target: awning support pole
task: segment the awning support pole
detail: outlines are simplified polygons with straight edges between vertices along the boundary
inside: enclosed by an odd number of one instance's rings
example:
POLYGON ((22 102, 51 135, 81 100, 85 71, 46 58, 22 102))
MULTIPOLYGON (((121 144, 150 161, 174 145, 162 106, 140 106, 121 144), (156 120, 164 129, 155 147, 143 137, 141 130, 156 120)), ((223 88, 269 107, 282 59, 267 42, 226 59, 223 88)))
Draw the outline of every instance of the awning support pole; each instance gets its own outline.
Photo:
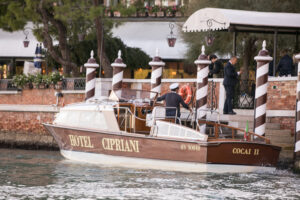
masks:
POLYGON ((298 46, 299 40, 299 36, 298 38, 299 34, 297 30, 295 38, 295 44, 296 42, 295 47, 295 52, 299 52, 299 44, 298 46))
POLYGON ((276 61, 277 55, 276 57, 277 53, 277 31, 276 29, 274 33, 274 36, 273 47, 274 45, 273 49, 274 47, 273 54, 273 76, 277 75, 276 74, 276 61))
POLYGON ((235 30, 233 33, 233 56, 236 56, 236 38, 237 34, 235 30))

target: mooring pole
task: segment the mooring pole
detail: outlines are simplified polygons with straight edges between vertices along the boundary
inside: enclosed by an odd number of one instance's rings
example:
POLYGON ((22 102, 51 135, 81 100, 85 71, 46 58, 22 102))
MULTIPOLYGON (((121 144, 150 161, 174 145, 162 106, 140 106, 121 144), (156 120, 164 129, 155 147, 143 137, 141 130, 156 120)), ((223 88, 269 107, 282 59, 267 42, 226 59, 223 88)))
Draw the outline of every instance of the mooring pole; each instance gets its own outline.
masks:
POLYGON ((300 54, 299 54, 295 56, 298 62, 298 70, 297 77, 298 75, 297 85, 297 89, 296 110, 296 121, 295 138, 295 149, 294 158, 295 164, 294 166, 295 170, 300 172, 300 54))
POLYGON ((254 111, 255 109, 254 124, 254 132, 259 135, 263 135, 265 133, 266 119, 266 111, 267 95, 268 77, 269 63, 273 58, 269 56, 269 52, 266 49, 266 41, 263 41, 262 48, 263 49, 259 51, 258 57, 257 55, 254 59, 255 59, 257 63, 256 74, 256 80, 255 101, 255 106, 254 111))
POLYGON ((151 92, 154 92, 150 94, 150 99, 154 99, 156 95, 156 92, 159 96, 161 93, 161 83, 163 72, 163 68, 165 65, 165 64, 159 56, 159 51, 160 50, 156 49, 156 54, 153 58, 152 61, 149 62, 149 64, 152 68, 151 79, 151 92))
MULTIPOLYGON (((205 119, 206 117, 207 107, 207 103, 208 83, 208 77, 209 69, 208 65, 212 63, 209 59, 208 61, 207 55, 205 55, 205 48, 203 44, 202 48, 202 52, 194 63, 197 65, 197 82, 196 101, 196 121, 197 123, 199 119, 205 119)), ((200 131, 201 133, 205 133, 206 125, 207 124, 204 124, 200 126, 200 131)))
POLYGON ((97 64, 95 59, 94 57, 94 53, 95 52, 91 51, 91 56, 88 60, 88 62, 84 64, 84 67, 86 67, 86 80, 85 95, 85 99, 86 101, 94 97, 95 95, 95 91, 96 73, 96 68, 100 67, 99 66, 99 64, 97 64))
POLYGON ((121 52, 119 49, 118 54, 118 58, 115 59, 114 63, 111 64, 111 65, 113 68, 113 74, 112 85, 112 89, 119 98, 121 98, 122 88, 123 73, 124 69, 126 66, 126 64, 124 64, 122 59, 121 56, 121 52))

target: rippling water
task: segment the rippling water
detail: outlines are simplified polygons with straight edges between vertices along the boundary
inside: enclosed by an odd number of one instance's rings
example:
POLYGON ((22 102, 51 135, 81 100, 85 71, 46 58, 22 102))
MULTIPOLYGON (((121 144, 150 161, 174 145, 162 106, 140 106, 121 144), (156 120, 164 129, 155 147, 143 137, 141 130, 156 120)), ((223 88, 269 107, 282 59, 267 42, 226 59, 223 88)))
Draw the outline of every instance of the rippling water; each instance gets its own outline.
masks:
POLYGON ((170 172, 151 170, 142 170, 119 168, 111 168, 74 162, 63 159, 58 152, 16 150, 4 149, 0 149, 0 199, 107 199, 187 199, 300 199, 300 175, 296 175, 288 171, 279 170, 270 174, 225 174, 201 173, 203 174, 170 172))

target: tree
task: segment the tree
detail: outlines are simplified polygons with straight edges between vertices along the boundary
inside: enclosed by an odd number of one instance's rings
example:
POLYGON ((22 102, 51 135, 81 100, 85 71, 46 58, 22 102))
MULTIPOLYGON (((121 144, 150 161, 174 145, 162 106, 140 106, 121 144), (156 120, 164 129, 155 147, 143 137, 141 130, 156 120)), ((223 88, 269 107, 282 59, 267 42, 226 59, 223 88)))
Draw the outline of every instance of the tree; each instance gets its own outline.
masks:
MULTIPOLYGON (((107 54, 108 61, 111 65, 117 57, 118 50, 122 50, 122 56, 124 63, 126 63, 128 68, 132 70, 139 68, 143 68, 148 67, 148 64, 151 59, 148 55, 138 48, 134 48, 128 47, 118 38, 114 38, 109 34, 105 34, 105 41, 104 50, 107 54)), ((90 57, 90 53, 91 49, 97 49, 97 42, 96 33, 89 35, 86 39, 75 44, 71 46, 70 51, 71 57, 74 62, 79 66, 83 66, 87 61, 90 57)), ((50 67, 55 68, 57 65, 56 61, 48 54, 46 54, 47 66, 50 67)), ((57 52, 59 47, 55 46, 55 48, 57 52)), ((99 63, 99 60, 96 61, 99 63)))
POLYGON ((74 45, 79 42, 78 36, 87 35, 96 32, 97 40, 97 54, 101 61, 103 68, 105 71, 105 77, 111 77, 112 73, 109 60, 103 48, 104 44, 105 32, 108 32, 112 24, 104 18, 104 10, 103 1, 99 0, 78 0, 74 1, 70 0, 42 0, 38 1, 32 0, 18 0, 12 1, 4 0, 0 0, 0 28, 9 31, 23 30, 28 22, 32 22, 34 26, 34 33, 37 38, 42 41, 48 52, 55 61, 63 66, 64 74, 68 76, 72 73, 75 77, 78 73, 78 66, 72 59, 70 48, 74 45), (58 41, 58 51, 54 46, 54 40, 58 41))
MULTIPOLYGON (((276 0, 269 1, 261 0, 200 0, 194 0, 190 2, 188 13, 189 15, 201 8, 210 7, 214 7, 231 9, 235 9, 259 11, 287 12, 291 12, 300 13, 300 6, 298 0, 284 0, 286 1, 276 0)), ((237 55, 242 58, 242 67, 244 72, 242 76, 242 80, 245 80, 249 78, 248 72, 250 66, 254 66, 254 62, 253 58, 258 52, 261 48, 261 44, 262 40, 267 40, 268 47, 270 52, 274 51, 273 50, 273 35, 260 34, 238 33, 237 40, 237 55)), ((208 54, 213 53, 217 53, 223 55, 228 55, 228 53, 232 53, 232 40, 233 38, 231 32, 213 32, 216 38, 213 45, 206 49, 208 54)), ((201 45, 205 44, 205 37, 207 34, 206 32, 202 33, 184 33, 185 40, 189 45, 189 50, 187 54, 188 59, 191 63, 197 58, 201 51, 200 52, 201 45)), ((294 47, 295 42, 291 36, 280 36, 278 40, 278 46, 281 48, 294 47)))

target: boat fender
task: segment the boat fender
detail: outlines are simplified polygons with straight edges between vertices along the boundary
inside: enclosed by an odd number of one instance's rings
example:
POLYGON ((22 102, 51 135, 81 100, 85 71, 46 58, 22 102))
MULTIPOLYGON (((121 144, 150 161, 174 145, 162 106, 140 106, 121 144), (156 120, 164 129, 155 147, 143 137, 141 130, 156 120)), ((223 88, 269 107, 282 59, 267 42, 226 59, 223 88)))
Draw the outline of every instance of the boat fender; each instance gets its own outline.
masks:
POLYGON ((179 93, 179 94, 183 99, 186 104, 189 104, 191 102, 192 96, 192 90, 190 86, 189 85, 185 85, 181 87, 180 86, 179 93))

